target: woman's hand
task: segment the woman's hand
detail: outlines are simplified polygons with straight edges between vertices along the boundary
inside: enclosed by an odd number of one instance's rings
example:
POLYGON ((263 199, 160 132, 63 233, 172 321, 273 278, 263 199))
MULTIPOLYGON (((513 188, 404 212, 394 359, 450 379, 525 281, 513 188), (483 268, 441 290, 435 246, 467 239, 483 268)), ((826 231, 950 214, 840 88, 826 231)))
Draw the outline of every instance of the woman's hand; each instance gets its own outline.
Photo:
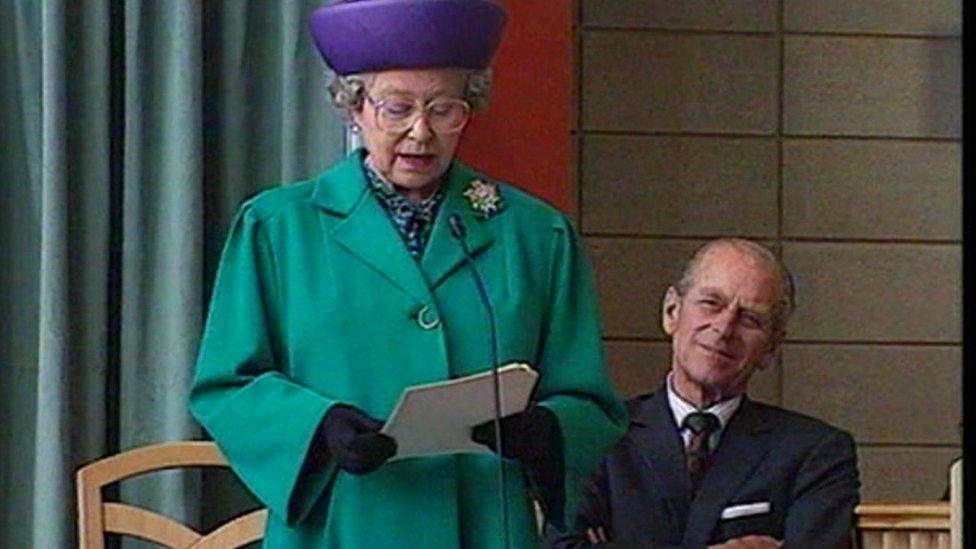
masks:
MULTIPOLYGON (((500 419, 503 444, 500 454, 506 458, 519 460, 528 463, 543 461, 557 457, 561 460, 561 436, 558 420, 554 413, 544 407, 533 405, 524 411, 500 419)), ((474 426, 471 440, 487 446, 497 453, 498 449, 493 420, 474 426)))
POLYGON ((327 451, 341 469, 356 475, 369 473, 377 469, 396 453, 397 445, 394 439, 379 432, 384 423, 365 414, 361 409, 345 404, 336 404, 326 414, 320 427, 327 451))
POLYGON ((538 500, 547 519, 561 530, 565 529, 563 514, 565 500, 563 486, 564 474, 562 434, 558 419, 554 412, 542 406, 531 405, 524 411, 500 419, 502 442, 500 453, 496 439, 493 420, 474 426, 471 437, 473 441, 485 445, 505 458, 519 460, 528 466, 534 498, 538 500))

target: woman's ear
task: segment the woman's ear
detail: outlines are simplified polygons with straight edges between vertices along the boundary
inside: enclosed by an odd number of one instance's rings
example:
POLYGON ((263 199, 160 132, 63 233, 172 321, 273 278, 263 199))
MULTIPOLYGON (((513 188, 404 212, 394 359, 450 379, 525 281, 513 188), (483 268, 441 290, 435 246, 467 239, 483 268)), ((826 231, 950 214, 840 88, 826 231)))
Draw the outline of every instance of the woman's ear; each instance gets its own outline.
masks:
POLYGON ((349 123, 351 128, 354 133, 358 133, 363 125, 363 107, 361 107, 357 110, 352 112, 349 117, 349 123))
POLYGON ((675 288, 671 285, 668 289, 664 297, 662 305, 662 328, 667 335, 672 335, 677 325, 677 320, 681 305, 680 296, 675 288))

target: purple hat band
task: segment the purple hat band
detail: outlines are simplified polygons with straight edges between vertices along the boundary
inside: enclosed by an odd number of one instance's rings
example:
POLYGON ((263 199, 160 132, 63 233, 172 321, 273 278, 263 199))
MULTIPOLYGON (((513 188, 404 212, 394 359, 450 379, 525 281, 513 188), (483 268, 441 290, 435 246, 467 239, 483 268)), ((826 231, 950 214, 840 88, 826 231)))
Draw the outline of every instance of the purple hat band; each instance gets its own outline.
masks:
POLYGON ((506 20, 505 10, 494 0, 348 0, 320 7, 313 12, 310 19, 310 32, 320 53, 328 65, 340 75, 399 68, 453 67, 483 70, 488 66, 499 45, 506 20))

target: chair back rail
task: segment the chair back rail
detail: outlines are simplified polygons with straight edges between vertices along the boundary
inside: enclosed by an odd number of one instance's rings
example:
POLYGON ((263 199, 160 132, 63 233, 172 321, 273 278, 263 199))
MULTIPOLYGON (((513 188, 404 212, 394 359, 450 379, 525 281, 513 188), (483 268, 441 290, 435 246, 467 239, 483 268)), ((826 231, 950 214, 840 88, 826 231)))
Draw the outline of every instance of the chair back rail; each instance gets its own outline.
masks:
POLYGON ((951 545, 952 549, 963 549, 963 458, 959 458, 950 466, 950 529, 951 545))
POLYGON ((868 503, 859 505, 856 510, 858 546, 864 549, 950 549, 949 522, 949 504, 945 502, 919 502, 915 503, 868 503))
POLYGON ((89 463, 79 469, 76 476, 79 522, 79 542, 82 549, 103 549, 105 533, 121 534, 143 539, 174 549, 193 549, 238 547, 262 539, 267 519, 267 511, 263 509, 256 510, 226 522, 207 534, 202 534, 170 518, 146 509, 122 503, 102 501, 102 487, 131 477, 165 469, 195 466, 228 467, 226 460, 215 444, 207 441, 180 441, 143 446, 89 463))

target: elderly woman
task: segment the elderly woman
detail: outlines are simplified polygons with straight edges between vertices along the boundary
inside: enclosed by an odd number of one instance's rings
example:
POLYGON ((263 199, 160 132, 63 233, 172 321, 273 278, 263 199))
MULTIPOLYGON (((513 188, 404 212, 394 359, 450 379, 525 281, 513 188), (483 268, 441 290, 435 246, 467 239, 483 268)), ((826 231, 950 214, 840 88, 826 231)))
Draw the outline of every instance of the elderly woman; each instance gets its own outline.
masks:
MULTIPOLYGON (((495 0, 362 0, 332 3, 313 12, 310 29, 319 51, 337 76, 330 88, 336 106, 346 113, 365 146, 316 178, 265 191, 242 205, 225 244, 192 387, 191 410, 222 449, 235 472, 270 512, 265 543, 272 547, 470 547, 537 546, 530 494, 538 497, 552 524, 560 525, 578 497, 579 482, 623 431, 623 409, 605 374, 594 288, 574 230, 562 214, 535 197, 478 173, 454 158, 471 113, 485 105, 490 86, 489 62, 498 47, 506 13, 495 0), (397 443, 379 431, 405 387, 483 372, 497 362, 525 361, 540 373, 530 407, 501 421, 501 453, 462 453, 391 460, 397 443), (494 343, 465 247, 483 278, 494 312, 498 340, 494 343), (501 512, 497 468, 504 462, 508 513, 501 512)), ((485 425, 474 429, 473 439, 497 451, 493 429, 485 425)))

